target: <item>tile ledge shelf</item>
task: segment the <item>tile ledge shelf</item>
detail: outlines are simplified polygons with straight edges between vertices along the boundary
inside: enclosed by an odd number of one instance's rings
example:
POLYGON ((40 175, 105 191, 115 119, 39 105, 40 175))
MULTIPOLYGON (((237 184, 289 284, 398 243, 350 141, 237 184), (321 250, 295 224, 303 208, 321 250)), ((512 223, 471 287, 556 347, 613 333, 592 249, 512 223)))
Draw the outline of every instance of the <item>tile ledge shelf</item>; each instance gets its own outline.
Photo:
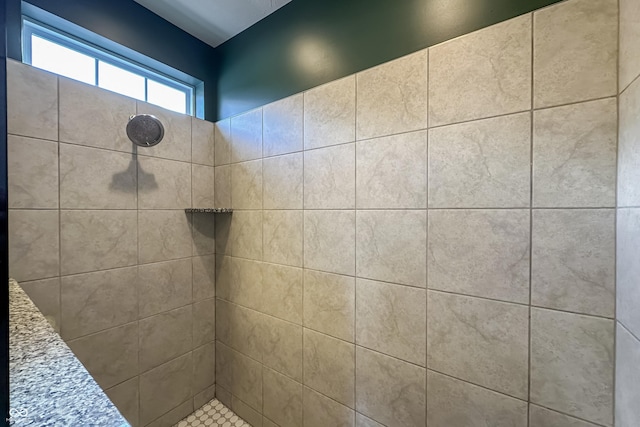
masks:
POLYGON ((234 209, 228 208, 185 208, 185 212, 188 213, 232 213, 234 209))

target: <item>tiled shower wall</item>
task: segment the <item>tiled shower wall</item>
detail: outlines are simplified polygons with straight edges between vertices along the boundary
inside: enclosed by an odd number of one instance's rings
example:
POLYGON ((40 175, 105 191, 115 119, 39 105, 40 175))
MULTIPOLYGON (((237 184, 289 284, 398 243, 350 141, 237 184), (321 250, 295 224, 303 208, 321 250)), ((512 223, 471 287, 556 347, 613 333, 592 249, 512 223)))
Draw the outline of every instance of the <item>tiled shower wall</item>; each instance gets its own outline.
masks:
POLYGON ((611 426, 613 421, 618 0, 570 0, 456 39, 217 123, 215 143, 215 205, 235 208, 232 217, 216 221, 216 345, 217 397, 256 427, 394 426, 489 427, 611 426))
POLYGON ((640 425, 640 323, 640 2, 633 0, 620 0, 620 34, 619 103, 619 144, 617 244, 617 298, 616 399, 616 427, 634 427, 640 425))
POLYGON ((10 272, 59 331, 67 343, 133 426, 164 426, 172 424, 214 396, 215 270, 213 218, 205 215, 186 215, 183 208, 213 204, 213 124, 184 116, 11 61, 8 65, 9 186, 10 272), (135 150, 124 131, 130 115, 137 112, 157 115, 165 125, 165 139, 155 148, 135 150))

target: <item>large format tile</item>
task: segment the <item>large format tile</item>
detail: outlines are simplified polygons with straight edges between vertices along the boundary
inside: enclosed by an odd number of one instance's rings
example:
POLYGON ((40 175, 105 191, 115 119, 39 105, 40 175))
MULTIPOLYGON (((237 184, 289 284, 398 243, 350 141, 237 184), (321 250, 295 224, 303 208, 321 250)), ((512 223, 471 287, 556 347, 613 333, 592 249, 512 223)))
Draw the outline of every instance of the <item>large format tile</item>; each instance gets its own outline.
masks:
POLYGON ((231 244, 231 253, 233 256, 257 260, 262 260, 263 254, 263 211, 257 210, 252 211, 237 211, 233 213, 230 229, 230 235, 228 244, 231 244))
POLYGON ((183 210, 140 210, 138 214, 139 252, 139 261, 141 264, 188 257, 192 255, 192 242, 190 226, 187 215, 183 210))
POLYGON ((234 396, 245 402, 255 410, 260 410, 263 406, 263 395, 262 391, 263 387, 262 365, 254 360, 235 352, 232 364, 232 385, 231 390, 234 396))
POLYGON ((638 262, 638 254, 640 254, 640 209, 618 209, 617 214, 617 247, 616 290, 617 306, 616 319, 637 336, 640 336, 640 312, 637 308, 640 304, 640 287, 637 280, 640 276, 640 262, 638 262))
POLYGON ((127 136, 126 127, 130 116, 136 113, 136 100, 96 87, 60 76, 59 81, 59 141, 119 151, 132 152, 134 146, 127 136))
POLYGON ((240 418, 253 427, 263 427, 262 422, 264 418, 261 413, 251 407, 240 399, 235 396, 231 396, 231 407, 235 414, 240 418))
POLYGON ((138 209, 184 209, 191 206, 191 166, 187 163, 142 156, 138 156, 138 209))
POLYGON ((349 407, 354 408, 355 384, 355 345, 306 329, 304 329, 304 385, 309 387, 349 407))
POLYGON ((430 291, 427 304, 429 308, 427 326, 428 347, 427 364, 428 368, 525 400, 528 394, 528 356, 529 310, 526 306, 430 291))
POLYGON ((263 183, 262 160, 256 160, 254 161, 239 163, 231 165, 231 207, 235 209, 262 209, 263 197, 263 183))
POLYGON ((531 300, 534 305, 568 311, 610 317, 614 317, 615 311, 615 209, 581 210, 555 210, 537 210, 533 212, 531 300))
POLYGON ((527 427, 527 403, 444 375, 431 371, 427 371, 427 381, 429 392, 427 400, 427 422, 430 427, 451 427, 455 426, 476 427, 527 427))
POLYGON ((193 378, 192 383, 193 385, 192 394, 198 393, 206 389, 210 386, 215 383, 215 342, 209 342, 209 343, 193 350, 193 378))
POLYGON ((214 162, 215 166, 226 165, 231 162, 231 129, 230 124, 231 120, 228 118, 219 121, 214 124, 214 162))
POLYGON ((286 98, 282 99, 267 105, 263 107, 263 153, 264 157, 288 153, 298 151, 302 151, 303 145, 303 94, 297 94, 286 98))
POLYGON ((534 308, 531 314, 531 373, 530 398, 531 402, 596 423, 611 426, 613 419, 614 333, 614 322, 611 320, 534 308))
POLYGON ((269 316, 264 316, 262 328, 263 332, 262 341, 262 358, 265 365, 298 381, 302 382, 303 366, 303 333, 302 326, 291 323, 269 316))
POLYGON ((214 168, 214 207, 221 208, 231 208, 231 165, 225 165, 223 166, 218 166, 214 168))
POLYGON ((7 130, 9 134, 19 135, 52 140, 58 140, 58 79, 55 75, 16 61, 10 60, 6 61, 7 69, 7 130))
POLYGON ((144 319, 139 322, 140 344, 140 349, 139 360, 141 373, 160 365, 188 352, 192 349, 192 306, 187 306, 182 308, 167 312, 144 319))
POLYGON ((158 118, 163 124, 165 132, 161 143, 152 147, 139 149, 138 153, 150 156, 159 157, 187 162, 191 162, 192 158, 191 129, 191 123, 192 117, 190 116, 170 111, 158 106, 138 101, 137 104, 137 110, 138 114, 151 114, 158 118))
POLYGON ((426 280, 427 218, 426 210, 414 210, 394 211, 386 210, 384 211, 358 211, 356 217, 356 274, 360 277, 391 282, 426 288, 426 280))
POLYGON ((618 13, 617 0, 572 0, 534 12, 534 107, 539 108, 615 95, 617 87, 617 77, 618 13))
POLYGON ((224 332, 220 339, 226 334, 228 338, 225 343, 227 343, 235 350, 253 359, 258 362, 262 362, 265 337, 265 315, 256 311, 233 304, 229 304, 226 308, 226 314, 224 308, 221 312, 219 307, 224 307, 222 301, 217 300, 216 309, 216 337, 218 337, 218 331, 227 328, 228 332, 224 332), (221 328, 217 328, 220 324, 222 319, 221 328), (227 325, 223 324, 227 321, 227 325))
POLYGON ((208 255, 210 256, 196 257, 192 258, 193 264, 192 268, 193 280, 193 300, 198 301, 209 298, 215 297, 215 255, 208 255))
POLYGON ((529 426, 532 427, 598 427, 594 424, 590 423, 544 408, 531 404, 529 412, 529 426))
POLYGON ((512 115, 432 129, 429 133, 429 208, 503 208, 529 207, 530 199, 530 113, 512 115))
POLYGON ((401 426, 425 426, 426 388, 426 369, 359 347, 356 353, 357 360, 356 365, 356 410, 365 415, 390 427, 401 426))
POLYGON ((213 215, 206 213, 194 213, 190 216, 187 216, 191 223, 193 254, 194 256, 215 254, 215 223, 213 215))
POLYGON ((514 302, 529 303, 529 212, 525 210, 445 210, 429 212, 428 249, 427 267, 429 288, 514 302))
POLYGON ((354 427, 354 410, 341 404, 318 393, 306 387, 304 389, 304 423, 304 427, 324 427, 328 426, 337 427, 354 427))
POLYGON ((427 204, 427 135, 426 131, 422 131, 375 139, 367 141, 361 141, 356 144, 356 204, 358 208, 426 208, 427 204))
POLYGON ((138 427, 139 407, 139 377, 135 377, 104 391, 105 393, 116 406, 120 412, 131 425, 131 427, 138 427))
POLYGON ((193 303, 193 329, 192 333, 193 341, 193 346, 196 347, 210 342, 215 339, 215 299, 213 298, 193 303))
POLYGON ((629 333, 625 328, 619 324, 617 325, 616 360, 615 403, 616 401, 615 414, 616 427, 632 427, 640 425, 640 413, 638 410, 638 403, 640 400, 640 372, 637 367, 640 366, 640 341, 629 333))
POLYGON ((304 152, 304 209, 355 209, 355 143, 308 151, 304 152))
POLYGON ((640 45, 638 42, 640 39, 640 5, 637 1, 631 0, 621 0, 619 3, 620 10, 619 14, 620 20, 619 37, 619 90, 622 91, 636 78, 640 75, 640 45))
POLYGON ((138 267, 139 288, 138 292, 139 298, 139 314, 140 318, 146 317, 189 304, 192 300, 192 262, 190 258, 178 260, 142 265, 138 267))
MULTIPOLYGON (((214 176, 214 167, 205 166, 193 164, 192 167, 191 191, 192 195, 192 206, 195 208, 205 208, 214 206, 214 191, 215 185, 214 176)), ((184 188, 183 191, 187 191, 184 188)))
POLYGON ((618 206, 640 206, 640 188, 637 184, 640 180, 640 123, 637 119, 640 115, 640 79, 638 79, 619 97, 619 128, 618 151, 618 206))
POLYGON ((263 160, 263 203, 264 209, 303 209, 303 153, 296 153, 287 155, 269 158, 263 160))
POLYGON ((60 267, 59 230, 59 214, 57 210, 10 210, 8 215, 9 261, 9 275, 19 282, 53 277, 59 275, 60 267))
POLYGON ((9 208, 25 208, 54 209, 58 208, 58 144, 54 142, 11 135, 8 135, 7 158, 8 180, 8 198, 9 208))
POLYGON ((59 334, 60 332, 61 315, 60 310, 60 277, 54 278, 18 283, 51 325, 59 334))
POLYGON ((384 427, 383 425, 359 413, 356 413, 356 427, 384 427))
POLYGON ((145 427, 159 427, 172 426, 176 424, 183 419, 194 412, 193 400, 189 399, 172 409, 155 420, 151 423, 145 427))
POLYGON ((281 427, 297 427, 302 426, 303 414, 303 385, 267 368, 263 368, 263 393, 264 397, 263 410, 264 416, 276 422, 281 427))
POLYGON ((138 287, 137 269, 133 267, 62 277, 61 282, 61 334, 64 339, 68 340, 109 328, 137 320, 138 316, 138 287))
POLYGON ((304 93, 304 149, 310 149, 355 141, 356 90, 356 77, 352 75, 312 89, 304 93))
POLYGON ((262 311, 267 314, 298 324, 302 324, 303 308, 303 269, 297 268, 266 263, 262 263, 263 286, 262 293, 262 311))
POLYGON ((250 160, 258 159, 262 157, 262 138, 263 136, 262 109, 256 109, 231 118, 230 121, 230 132, 231 150, 230 161, 233 163, 250 160))
POLYGON ((60 208, 65 209, 137 209, 137 183, 135 158, 130 154, 61 143, 60 148, 60 208))
POLYGON ((531 15, 525 15, 475 32, 441 44, 429 49, 429 126, 435 126, 510 113, 529 109, 531 104, 531 15))
POLYGON ((304 267, 319 270, 341 274, 354 275, 355 271, 355 236, 356 220, 354 211, 304 211, 304 267))
POLYGON ((357 84, 357 139, 359 140, 427 128, 427 50, 422 50, 416 53, 394 60, 356 74, 357 84))
POLYGON ((303 261, 303 211, 289 210, 284 211, 265 211, 263 214, 263 256, 264 261, 280 264, 302 267, 303 261))
POLYGON ((238 258, 222 257, 218 257, 217 267, 218 275, 218 284, 217 293, 219 297, 240 305, 256 310, 262 310, 264 305, 263 296, 263 274, 262 263, 252 260, 238 258))
POLYGON ((106 389, 131 378, 138 374, 138 326, 136 322, 123 326, 111 329, 68 342, 69 346, 76 356, 83 364, 102 389, 106 389))
POLYGON ((617 123, 617 105, 615 97, 608 99, 542 110, 534 112, 533 139, 533 203, 535 207, 598 207, 615 206, 617 123))
POLYGON ((357 279, 356 288, 356 344, 423 366, 426 365, 426 290, 367 280, 357 279))
POLYGON ((355 324, 355 279, 351 277, 319 272, 311 270, 304 270, 304 326, 349 342, 354 342, 355 324))
POLYGON ((192 162, 195 163, 210 166, 214 166, 214 123, 192 117, 191 130, 191 138, 192 162))
POLYGON ((177 406, 191 397, 193 362, 191 352, 179 358, 173 360, 150 371, 145 373, 140 376, 140 424, 144 426, 164 413, 169 409, 177 406))

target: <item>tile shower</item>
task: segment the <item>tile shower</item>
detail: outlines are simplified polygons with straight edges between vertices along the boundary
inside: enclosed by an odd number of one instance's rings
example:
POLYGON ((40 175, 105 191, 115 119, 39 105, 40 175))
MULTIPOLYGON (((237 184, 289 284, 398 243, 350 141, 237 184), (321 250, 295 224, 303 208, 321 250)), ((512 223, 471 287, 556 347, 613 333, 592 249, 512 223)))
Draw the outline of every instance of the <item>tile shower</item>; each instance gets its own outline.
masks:
POLYGON ((614 374, 617 358, 616 427, 638 426, 640 331, 637 313, 640 236, 638 176, 640 137, 639 5, 630 0, 569 0, 415 53, 213 124, 185 117, 14 63, 9 64, 9 123, 11 275, 18 280, 133 425, 171 426, 214 396, 253 426, 493 426, 613 426, 614 374), (158 114, 168 131, 167 139, 153 149, 133 151, 124 133, 124 122, 137 111, 158 114), (233 207, 233 215, 184 214, 184 207, 233 207), (618 139, 618 96, 620 92, 620 123, 618 139))

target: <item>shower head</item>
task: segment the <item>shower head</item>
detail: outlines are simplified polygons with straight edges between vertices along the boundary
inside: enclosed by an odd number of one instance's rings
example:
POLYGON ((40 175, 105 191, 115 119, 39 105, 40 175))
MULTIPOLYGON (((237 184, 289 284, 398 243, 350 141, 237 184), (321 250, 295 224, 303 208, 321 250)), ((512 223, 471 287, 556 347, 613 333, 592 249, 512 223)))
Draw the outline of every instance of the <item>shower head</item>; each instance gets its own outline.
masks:
POLYGON ((152 115, 144 114, 130 116, 126 129, 126 131, 129 138, 134 144, 144 147, 151 147, 160 143, 164 135, 164 128, 159 119, 152 115))

